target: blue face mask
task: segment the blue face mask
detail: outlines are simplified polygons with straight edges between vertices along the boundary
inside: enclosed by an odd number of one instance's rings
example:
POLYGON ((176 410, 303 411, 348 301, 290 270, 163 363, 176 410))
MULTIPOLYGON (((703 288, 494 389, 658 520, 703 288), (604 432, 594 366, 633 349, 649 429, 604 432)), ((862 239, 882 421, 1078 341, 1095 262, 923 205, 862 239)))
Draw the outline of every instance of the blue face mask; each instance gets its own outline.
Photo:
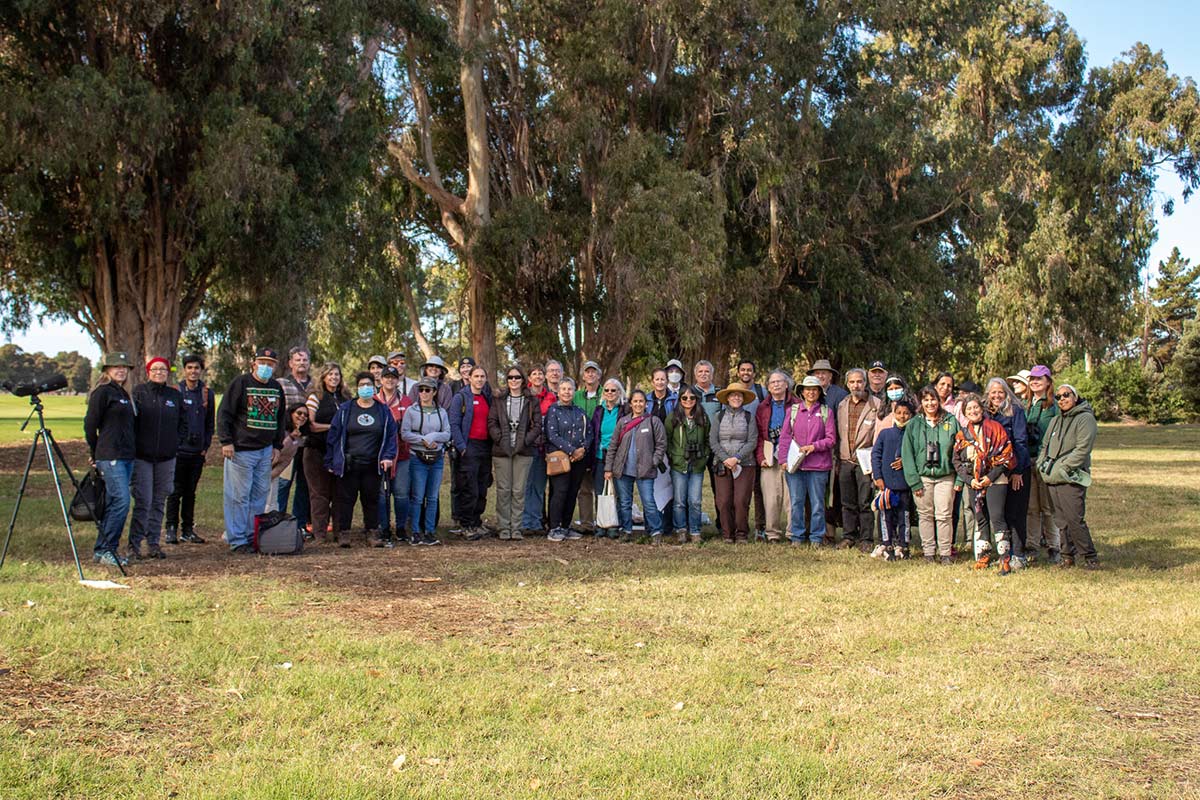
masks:
POLYGON ((370 385, 365 385, 357 387, 357 394, 359 398, 365 400, 373 398, 375 394, 375 388, 370 385))
POLYGON ((893 401, 897 401, 901 399, 904 395, 904 389, 888 389, 886 393, 889 400, 893 401))
POLYGON ((258 378, 263 381, 269 380, 273 374, 273 367, 266 364, 258 364, 255 368, 255 373, 258 378))

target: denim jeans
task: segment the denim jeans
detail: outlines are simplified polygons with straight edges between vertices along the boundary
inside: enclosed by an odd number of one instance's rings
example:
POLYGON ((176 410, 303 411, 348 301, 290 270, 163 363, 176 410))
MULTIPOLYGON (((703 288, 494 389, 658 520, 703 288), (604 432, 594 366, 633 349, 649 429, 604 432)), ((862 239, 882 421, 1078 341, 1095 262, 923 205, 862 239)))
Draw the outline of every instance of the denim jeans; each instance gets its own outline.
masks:
POLYGON ((633 490, 636 485, 643 510, 646 531, 653 535, 662 533, 662 519, 654 498, 654 478, 636 479, 630 476, 617 476, 614 482, 616 490, 618 517, 622 532, 627 533, 632 532, 632 512, 633 490))
POLYGON ((271 480, 271 464, 273 448, 269 446, 258 450, 235 451, 233 458, 225 459, 223 472, 224 484, 223 498, 226 539, 231 548, 250 543, 254 516, 262 512, 265 507, 271 480))
POLYGON ((801 469, 786 476, 790 497, 790 540, 797 541, 805 541, 805 505, 806 499, 812 508, 811 518, 808 522, 808 540, 815 543, 822 543, 826 532, 825 511, 825 496, 829 478, 829 471, 809 471, 801 469))
POLYGON ((381 530, 386 533, 391 529, 391 509, 388 502, 389 494, 393 502, 396 522, 395 527, 395 535, 405 535, 409 520, 411 472, 408 463, 412 459, 396 462, 395 475, 385 482, 379 498, 379 520, 381 530))
POLYGON ((445 460, 439 457, 434 464, 426 464, 415 456, 409 459, 410 479, 410 492, 409 497, 412 522, 412 533, 435 533, 438 506, 438 500, 445 460))
POLYGON ((117 551, 130 507, 131 493, 131 484, 134 459, 97 461, 96 465, 105 481, 106 505, 94 548, 94 552, 117 551))
POLYGON ((702 507, 702 491, 704 472, 689 469, 687 473, 671 470, 673 489, 673 518, 675 531, 685 530, 690 534, 699 535, 700 531, 702 507))
POLYGON ((529 471, 525 491, 522 517, 520 527, 526 530, 540 530, 544 527, 543 518, 545 510, 545 496, 547 484, 546 464, 544 454, 538 453, 533 458, 529 471))

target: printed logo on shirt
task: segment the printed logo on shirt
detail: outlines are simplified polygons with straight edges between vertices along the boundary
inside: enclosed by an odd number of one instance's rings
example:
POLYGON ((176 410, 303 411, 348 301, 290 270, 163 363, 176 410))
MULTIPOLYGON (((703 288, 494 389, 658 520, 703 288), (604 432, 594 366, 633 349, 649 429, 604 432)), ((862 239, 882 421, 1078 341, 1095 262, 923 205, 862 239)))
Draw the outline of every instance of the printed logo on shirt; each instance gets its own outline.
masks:
POLYGON ((194 404, 194 401, 190 398, 184 398, 183 402, 188 405, 190 405, 194 404))
POLYGON ((122 398, 118 401, 122 404, 127 404, 130 402, 126 399, 122 398))
POLYGON ((165 400, 165 406, 171 408, 177 407, 174 401, 170 399, 166 399, 168 400, 165 400))
POLYGON ((366 413, 362 413, 357 418, 358 424, 363 427, 371 427, 375 422, 375 418, 372 414, 366 413))
POLYGON ((280 392, 270 388, 246 387, 247 407, 246 411, 247 427, 256 430, 275 430, 278 426, 278 413, 280 405, 280 392))

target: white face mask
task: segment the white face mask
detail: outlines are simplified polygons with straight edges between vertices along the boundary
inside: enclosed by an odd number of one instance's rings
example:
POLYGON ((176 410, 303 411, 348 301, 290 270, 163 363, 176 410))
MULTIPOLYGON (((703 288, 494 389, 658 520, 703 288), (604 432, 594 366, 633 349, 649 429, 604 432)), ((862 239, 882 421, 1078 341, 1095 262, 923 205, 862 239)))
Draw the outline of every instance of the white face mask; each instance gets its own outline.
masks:
POLYGON ((667 374, 668 385, 673 388, 677 388, 681 384, 683 375, 682 373, 671 369, 667 374))

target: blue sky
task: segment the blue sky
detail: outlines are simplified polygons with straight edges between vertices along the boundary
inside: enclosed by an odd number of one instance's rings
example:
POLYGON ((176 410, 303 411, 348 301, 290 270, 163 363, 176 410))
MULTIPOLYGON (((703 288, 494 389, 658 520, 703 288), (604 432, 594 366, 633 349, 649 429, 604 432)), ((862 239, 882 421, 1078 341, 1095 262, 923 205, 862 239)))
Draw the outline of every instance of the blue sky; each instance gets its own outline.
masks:
MULTIPOLYGON (((1200 49, 1196 48, 1195 37, 1200 28, 1200 2, 1177 0, 1166 2, 1116 2, 1112 0, 1051 0, 1050 4, 1063 12, 1072 26, 1086 42, 1089 65, 1107 65, 1139 40, 1163 52, 1172 71, 1180 75, 1200 77, 1200 49)), ((1200 195, 1186 204, 1181 203, 1180 185, 1173 175, 1164 175, 1158 185, 1160 206, 1169 196, 1177 199, 1174 216, 1160 220, 1159 238, 1149 261, 1153 265, 1166 258, 1172 247, 1178 246, 1186 257, 1200 259, 1200 195)), ((64 350, 76 350, 95 358, 99 350, 78 325, 59 323, 36 324, 26 333, 10 338, 27 351, 41 350, 52 354, 64 350)))

